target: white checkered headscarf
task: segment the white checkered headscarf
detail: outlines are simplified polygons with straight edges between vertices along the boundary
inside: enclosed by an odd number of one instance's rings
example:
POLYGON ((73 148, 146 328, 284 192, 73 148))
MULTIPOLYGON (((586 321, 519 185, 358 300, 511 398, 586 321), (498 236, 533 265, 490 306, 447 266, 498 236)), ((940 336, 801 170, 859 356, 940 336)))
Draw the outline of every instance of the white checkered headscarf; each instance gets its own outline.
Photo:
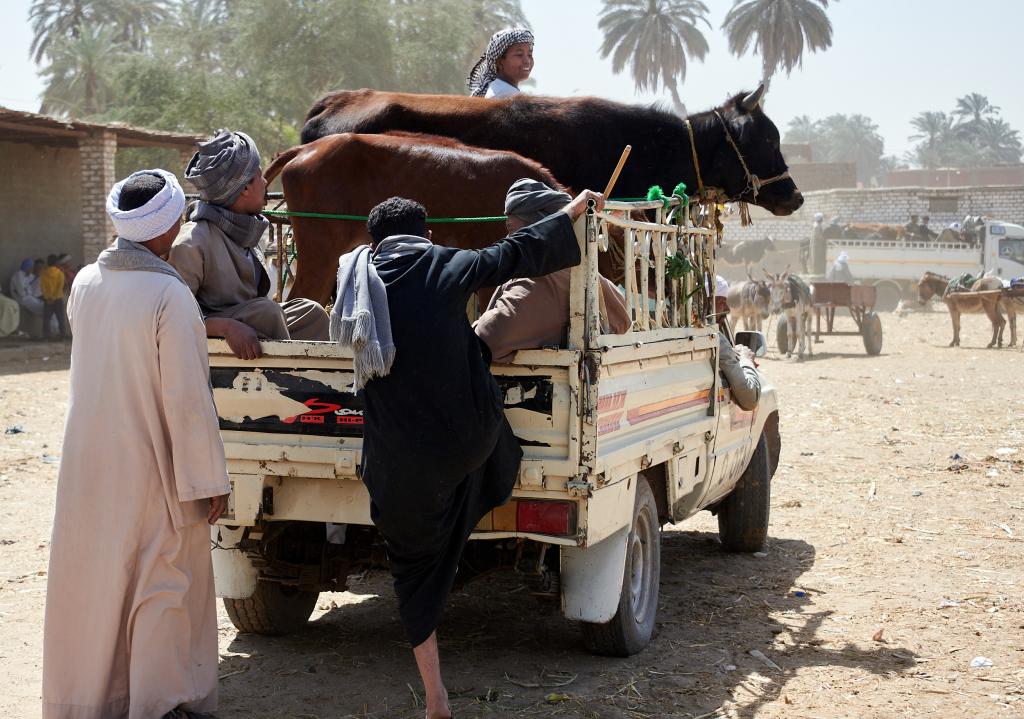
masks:
POLYGON ((484 53, 471 70, 467 83, 472 96, 484 96, 491 82, 497 79, 497 62, 512 45, 519 43, 528 43, 532 46, 535 42, 533 33, 527 29, 522 27, 506 28, 497 32, 492 36, 484 53))

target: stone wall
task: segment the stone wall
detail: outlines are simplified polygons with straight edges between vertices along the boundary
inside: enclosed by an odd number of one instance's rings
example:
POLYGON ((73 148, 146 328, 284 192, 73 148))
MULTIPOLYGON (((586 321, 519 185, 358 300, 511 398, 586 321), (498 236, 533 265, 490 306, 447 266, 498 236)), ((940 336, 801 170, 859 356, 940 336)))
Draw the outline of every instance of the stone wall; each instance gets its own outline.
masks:
POLYGON ((68 253, 76 265, 84 263, 82 247, 80 164, 78 149, 73 147, 57 147, 34 144, 0 142, 0 278, 4 294, 9 292, 9 280, 23 258, 68 253))
POLYGON ((809 238, 814 214, 821 211, 827 224, 836 215, 843 222, 874 222, 902 224, 909 220, 909 214, 930 215, 930 227, 936 231, 955 221, 961 221, 965 215, 981 215, 1024 225, 1024 186, 998 187, 837 189, 806 192, 804 206, 791 217, 775 217, 760 208, 752 207, 751 214, 754 225, 741 227, 738 214, 726 219, 725 242, 758 239, 770 234, 776 241, 797 242, 809 238))

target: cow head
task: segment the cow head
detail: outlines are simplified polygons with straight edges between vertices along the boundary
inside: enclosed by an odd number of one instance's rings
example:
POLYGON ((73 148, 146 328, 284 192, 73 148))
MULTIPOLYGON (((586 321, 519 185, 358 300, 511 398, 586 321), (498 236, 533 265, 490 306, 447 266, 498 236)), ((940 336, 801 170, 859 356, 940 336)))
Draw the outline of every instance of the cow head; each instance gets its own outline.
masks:
POLYGON ((777 215, 783 216, 792 214, 803 205, 803 197, 791 178, 781 176, 789 171, 780 149, 780 134, 776 126, 765 114, 760 105, 764 91, 763 85, 753 92, 737 94, 715 112, 701 114, 699 118, 700 128, 710 136, 718 138, 710 165, 705 173, 705 184, 722 188, 731 200, 739 200, 758 205, 777 215), (729 141, 730 136, 735 144, 729 141))

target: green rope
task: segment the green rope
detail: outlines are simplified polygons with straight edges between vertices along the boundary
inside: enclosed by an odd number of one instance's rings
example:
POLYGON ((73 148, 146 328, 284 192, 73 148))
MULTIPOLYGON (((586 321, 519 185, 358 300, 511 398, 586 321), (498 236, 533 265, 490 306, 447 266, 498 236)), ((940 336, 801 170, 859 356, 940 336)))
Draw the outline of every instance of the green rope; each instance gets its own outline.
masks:
MULTIPOLYGON (((261 213, 265 215, 276 216, 305 217, 310 218, 347 220, 364 221, 369 220, 367 216, 343 214, 334 214, 292 211, 266 210, 261 213)), ((497 222, 507 220, 506 216, 468 217, 436 218, 427 218, 426 223, 462 223, 485 222, 497 222)))
MULTIPOLYGON (((367 221, 369 217, 360 215, 323 213, 277 210, 264 210, 262 214, 270 216, 302 217, 307 218, 327 219, 361 221, 367 221)), ((465 217, 434 218, 428 217, 426 223, 480 223, 505 221, 508 216, 502 215, 500 216, 465 217)), ((621 202, 634 202, 647 201, 648 197, 638 198, 613 198, 612 201, 621 202)))

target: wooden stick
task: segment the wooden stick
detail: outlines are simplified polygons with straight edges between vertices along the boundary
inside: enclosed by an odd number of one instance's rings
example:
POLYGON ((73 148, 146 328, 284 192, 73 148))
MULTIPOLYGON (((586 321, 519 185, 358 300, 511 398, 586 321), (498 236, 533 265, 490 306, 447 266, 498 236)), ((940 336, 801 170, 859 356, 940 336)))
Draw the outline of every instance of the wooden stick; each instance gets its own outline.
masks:
POLYGON ((615 168, 611 177, 605 189, 604 194, 605 198, 610 198, 613 189, 617 181, 621 171, 631 151, 631 145, 626 145, 615 168))

